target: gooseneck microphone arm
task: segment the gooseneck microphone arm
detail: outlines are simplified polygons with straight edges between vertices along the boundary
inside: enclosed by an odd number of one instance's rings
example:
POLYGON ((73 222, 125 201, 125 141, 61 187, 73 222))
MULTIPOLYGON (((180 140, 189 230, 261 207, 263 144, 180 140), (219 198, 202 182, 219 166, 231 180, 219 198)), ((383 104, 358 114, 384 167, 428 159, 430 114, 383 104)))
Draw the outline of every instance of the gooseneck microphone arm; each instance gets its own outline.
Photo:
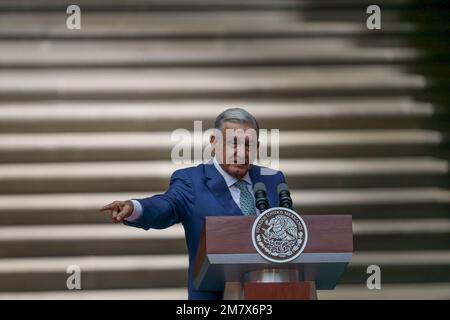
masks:
POLYGON ((287 184, 286 183, 282 183, 277 186, 277 191, 279 198, 279 206, 293 210, 293 203, 290 194, 289 188, 287 184))
POLYGON ((259 182, 254 185, 253 191, 254 189, 255 201, 256 207, 258 208, 260 212, 262 212, 268 209, 269 209, 269 205, 267 197, 267 191, 266 187, 263 182, 259 182))

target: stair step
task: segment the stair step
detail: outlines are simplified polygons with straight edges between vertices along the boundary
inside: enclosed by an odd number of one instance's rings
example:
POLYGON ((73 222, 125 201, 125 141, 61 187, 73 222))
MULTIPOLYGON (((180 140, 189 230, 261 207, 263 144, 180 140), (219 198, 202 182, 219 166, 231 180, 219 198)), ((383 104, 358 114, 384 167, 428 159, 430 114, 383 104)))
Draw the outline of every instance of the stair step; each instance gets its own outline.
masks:
POLYGON ((407 283, 411 282, 426 283, 445 283, 450 281, 448 270, 450 266, 450 253, 447 251, 429 251, 407 252, 403 251, 393 252, 385 252, 355 253, 349 266, 340 281, 343 284, 355 284, 360 285, 366 283, 368 276, 366 270, 369 265, 379 265, 381 272, 381 282, 386 284, 389 283, 407 283))
MULTIPOLYGON (((44 224, 40 226, 1 227, 0 241, 57 241, 90 240, 102 241, 103 240, 113 241, 111 240, 129 240, 144 239, 154 241, 158 240, 163 241, 163 240, 184 239, 184 232, 182 226, 178 224, 166 229, 161 230, 153 229, 147 231, 122 225, 111 224, 105 225, 94 225, 90 224, 82 225, 56 225, 50 226, 44 224)), ((446 227, 441 225, 437 226, 439 220, 430 225, 436 229, 446 227)))
MULTIPOLYGON (((437 188, 387 188, 383 189, 340 189, 292 190, 292 197, 297 211, 303 214, 352 214, 354 219, 367 219, 440 218, 447 218, 450 206, 450 191, 437 188)), ((130 193, 102 193, 38 194, 16 194, 0 195, 0 225, 21 225, 105 223, 109 222, 107 217, 98 213, 98 208, 115 200, 137 199, 151 196, 156 193, 128 192, 130 193)))
MULTIPOLYGON (((323 1, 315 2, 300 0, 284 0, 280 1, 268 0, 238 0, 199 0, 187 2, 182 0, 171 0, 167 1, 155 0, 144 0, 124 1, 114 0, 106 2, 101 0, 79 0, 77 5, 88 9, 93 12, 101 10, 110 12, 108 10, 114 11, 118 10, 141 11, 148 8, 155 10, 191 10, 200 11, 203 9, 216 9, 220 10, 239 9, 243 10, 248 9, 254 11, 266 9, 291 9, 296 8, 300 9, 317 8, 343 8, 367 6, 372 3, 367 0, 323 1)), ((46 0, 37 2, 30 0, 24 0, 17 2, 10 0, 4 0, 0 5, 0 9, 5 11, 20 12, 34 11, 35 12, 49 12, 58 11, 66 8, 65 4, 55 3, 50 0, 46 0)), ((376 3, 388 9, 400 7, 414 7, 409 0, 380 0, 376 3)))
POLYGON ((187 282, 187 270, 188 260, 186 255, 168 255, 160 256, 153 255, 149 256, 84 257, 4 259, 0 260, 0 291, 30 291, 53 290, 66 290, 66 282, 69 275, 66 271, 68 266, 75 265, 80 266, 82 275, 81 284, 83 289, 136 288, 165 288, 185 286, 187 282))
MULTIPOLYGON (((99 255, 121 255, 152 254, 160 255, 181 254, 186 253, 186 247, 183 228, 179 224, 166 230, 152 230, 145 232, 144 230, 114 225, 43 225, 39 226, 16 226, 0 227, 0 258, 27 257, 43 257, 99 255)), ((447 245, 450 240, 450 221, 443 219, 426 219, 421 220, 405 220, 355 221, 353 227, 356 251, 378 250, 427 250, 446 249, 447 245)))
MULTIPOLYGON (((340 284, 333 290, 318 290, 318 300, 356 300, 385 299, 403 300, 407 299, 418 300, 446 300, 450 299, 450 283, 434 283, 430 284, 416 283, 409 284, 392 284, 382 285, 382 290, 368 290, 366 286, 362 285, 352 285, 340 284)), ((88 290, 25 292, 0 292, 0 300, 107 300, 183 300, 187 299, 187 288, 168 289, 164 288, 158 288, 156 289, 138 289, 116 290, 88 290)))
POLYGON ((403 219, 393 220, 381 220, 355 221, 353 225, 353 232, 355 236, 354 250, 358 251, 403 250, 434 250, 438 249, 443 250, 447 249, 450 242, 450 221, 447 219, 423 219, 411 220, 403 219))
POLYGON ((78 265, 82 272, 103 270, 108 271, 135 270, 159 270, 164 269, 183 270, 187 268, 188 264, 188 257, 184 254, 174 255, 120 256, 99 256, 69 257, 24 258, 18 259, 0 259, 0 275, 11 272, 24 274, 30 272, 44 273, 45 272, 57 272, 61 270, 66 271, 68 265, 78 265))
MULTIPOLYGON (((79 266, 81 271, 81 288, 89 290, 98 289, 165 288, 177 288, 185 286, 187 270, 187 255, 150 255, 146 256, 59 257, 55 258, 32 258, 0 259, 0 291, 42 291, 65 290, 68 276, 66 272, 68 266, 73 265, 79 266)), ((450 282, 448 271, 450 264, 450 253, 446 251, 418 251, 416 252, 399 252, 355 253, 347 271, 344 275, 341 284, 358 284, 365 283, 367 277, 366 268, 371 264, 378 264, 382 271, 382 283, 406 283, 418 278, 422 282, 450 282), (425 270, 433 270, 427 274, 423 274, 425 270), (404 266, 408 266, 407 273, 404 266)))
MULTIPOLYGON (((168 163, 162 160, 170 160, 172 148, 181 140, 171 140, 172 132, 116 132, 96 133, 0 134, 0 162, 7 163, 14 163, 21 168, 28 168, 19 162, 68 162, 91 161, 119 161, 160 160, 153 163, 168 163)), ((432 155, 447 143, 443 134, 439 131, 427 130, 348 130, 310 131, 287 131, 279 130, 279 153, 284 162, 292 158, 300 159, 309 158, 354 157, 396 157, 432 155)), ((58 165, 41 163, 33 165, 48 167, 58 165)), ((205 126, 202 130, 206 131, 211 126, 205 126)), ((208 138, 205 134, 204 147, 208 138)))
MULTIPOLYGON (((0 192, 5 194, 24 193, 87 192, 116 192, 132 190, 141 191, 161 190, 167 187, 169 178, 172 172, 187 166, 176 165, 168 161, 137 162, 90 162, 56 163, 12 164, 0 164, 0 192)), ((449 165, 446 160, 427 158, 393 158, 391 159, 307 159, 293 159, 280 161, 280 168, 288 178, 288 181, 293 188, 375 187, 392 186, 390 187, 426 186, 443 184, 448 181, 449 165)))
POLYGON ((318 39, 268 39, 242 40, 217 40, 212 43, 200 40, 180 41, 128 41, 124 42, 112 41, 95 42, 83 41, 60 42, 36 41, 25 41, 12 43, 8 41, 1 43, 2 49, 0 53, 0 68, 66 68, 71 67, 75 68, 140 67, 153 67, 176 66, 180 67, 193 66, 278 65, 347 64, 364 64, 403 63, 415 61, 421 57, 418 51, 412 48, 404 47, 384 47, 376 48, 359 45, 353 41, 346 39, 334 39, 325 41, 318 39))
POLYGON ((108 255, 146 255, 150 254, 163 255, 186 254, 186 242, 184 238, 184 232, 179 224, 169 229, 160 231, 153 230, 149 232, 139 229, 113 225, 79 225, 73 226, 61 225, 59 226, 19 227, 4 227, 0 228, 3 232, 0 238, 0 258, 25 257, 55 257, 59 256, 108 255), (17 235, 13 234, 15 229, 17 235))
MULTIPOLYGON (((340 284, 333 290, 318 290, 318 300, 401 300, 446 300, 450 299, 450 283, 434 283, 430 284, 418 283, 410 283, 406 284, 382 284, 380 290, 369 290, 366 285, 356 285, 340 284)), ((150 291, 148 296, 151 296, 150 291)))
MULTIPOLYGON (((207 38, 228 37, 258 37, 271 38, 278 37, 349 36, 353 37, 369 34, 365 24, 358 21, 311 21, 311 17, 301 12, 288 10, 282 11, 215 11, 194 12, 190 11, 176 12, 123 12, 109 13, 83 12, 81 31, 67 29, 65 21, 66 15, 65 10, 57 13, 50 13, 42 12, 38 14, 25 12, 17 13, 12 12, 0 13, 0 39, 72 39, 154 39, 158 38, 167 39, 207 38)), ((377 32, 377 36, 390 34, 399 35, 409 34, 416 29, 413 24, 395 21, 386 21, 381 32, 377 32)), ((361 16, 363 23, 366 18, 364 6, 361 16)))
MULTIPOLYGON (((364 99, 356 99, 274 100, 218 100, 170 101, 120 102, 114 101, 58 102, 54 101, 23 103, 5 102, 0 105, 0 132, 11 133, 21 133, 32 132, 36 133, 55 132, 82 132, 87 133, 103 131, 117 132, 126 131, 167 131, 183 128, 191 129, 195 120, 203 120, 203 129, 212 128, 215 117, 228 106, 243 106, 257 118, 261 128, 278 128, 282 123, 283 133, 287 130, 336 129, 405 128, 418 128, 434 117, 441 116, 442 111, 429 103, 417 102, 408 97, 400 97, 385 99, 373 97, 364 99)), ((53 145, 58 144, 58 139, 71 140, 77 136, 33 135, 34 139, 33 144, 38 143, 40 138, 55 139, 53 145)), ((28 135, 6 136, 1 135, 0 141, 18 141, 19 146, 31 139, 28 135)))
POLYGON ((141 69, 135 70, 126 69, 116 70, 106 69, 92 70, 74 69, 42 70, 23 70, 5 71, 0 74, 0 92, 4 100, 20 98, 55 98, 64 99, 88 98, 127 99, 148 98, 215 97, 261 96, 268 95, 272 97, 281 94, 285 96, 307 96, 332 94, 345 95, 357 93, 371 94, 375 93, 381 96, 385 94, 400 94, 425 89, 426 82, 424 77, 420 75, 407 74, 402 68, 381 66, 349 66, 347 67, 279 67, 251 68, 246 67, 234 68, 210 68, 206 69, 192 68, 141 69))
POLYGON ((53 291, 21 292, 0 292, 0 300, 187 300, 188 296, 187 288, 156 288, 154 289, 146 289, 106 290, 75 290, 53 291))

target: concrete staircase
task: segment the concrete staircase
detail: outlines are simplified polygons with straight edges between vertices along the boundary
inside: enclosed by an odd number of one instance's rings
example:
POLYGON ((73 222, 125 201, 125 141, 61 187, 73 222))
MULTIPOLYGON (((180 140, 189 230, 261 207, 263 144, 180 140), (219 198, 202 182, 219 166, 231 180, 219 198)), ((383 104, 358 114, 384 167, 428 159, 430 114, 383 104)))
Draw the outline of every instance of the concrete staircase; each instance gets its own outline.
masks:
POLYGON ((193 129, 193 120, 204 120, 203 129, 210 128, 214 117, 228 106, 243 106, 256 115, 262 128, 280 128, 281 167, 288 179, 298 211, 305 214, 353 214, 355 256, 336 291, 318 293, 322 299, 450 299, 450 261, 448 105, 417 97, 431 89, 427 75, 411 71, 411 66, 428 63, 424 51, 410 44, 410 37, 421 33, 415 24, 402 20, 400 13, 421 11, 408 0, 378 1, 382 9, 382 31, 368 31, 365 26, 367 1, 272 1, 230 1, 78 0, 82 13, 82 30, 72 31, 65 29, 66 5, 48 0, 38 1, 0 1, 0 299, 185 299, 187 259, 182 229, 178 225, 165 230, 144 231, 110 224, 107 218, 97 213, 97 208, 113 200, 147 196, 166 190, 169 174, 178 167, 170 163, 171 131, 178 128, 193 129), (382 269, 382 290, 366 289, 366 268, 373 263, 382 269), (81 267, 82 291, 69 291, 66 287, 68 265, 81 267))

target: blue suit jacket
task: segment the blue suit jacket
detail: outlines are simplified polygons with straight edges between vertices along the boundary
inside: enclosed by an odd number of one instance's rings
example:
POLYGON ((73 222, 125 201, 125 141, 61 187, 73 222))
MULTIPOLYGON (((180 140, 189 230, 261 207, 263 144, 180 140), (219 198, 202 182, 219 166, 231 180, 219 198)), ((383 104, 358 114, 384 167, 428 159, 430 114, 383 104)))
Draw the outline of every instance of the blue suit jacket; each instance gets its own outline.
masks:
MULTIPOLYGON (((208 292, 196 290, 193 284, 193 270, 202 228, 205 216, 238 216, 243 214, 233 199, 223 177, 212 164, 208 163, 175 171, 171 177, 169 189, 166 193, 143 199, 137 199, 143 207, 143 214, 139 219, 133 222, 123 222, 127 225, 142 228, 146 230, 150 228, 162 229, 181 222, 184 228, 189 256, 189 268, 188 279, 189 299, 222 299, 222 292, 208 292)), ((286 182, 282 172, 276 171, 274 175, 261 175, 261 167, 253 165, 249 172, 252 183, 263 182, 267 188, 270 207, 278 206, 278 199, 276 188, 279 183, 286 182)))

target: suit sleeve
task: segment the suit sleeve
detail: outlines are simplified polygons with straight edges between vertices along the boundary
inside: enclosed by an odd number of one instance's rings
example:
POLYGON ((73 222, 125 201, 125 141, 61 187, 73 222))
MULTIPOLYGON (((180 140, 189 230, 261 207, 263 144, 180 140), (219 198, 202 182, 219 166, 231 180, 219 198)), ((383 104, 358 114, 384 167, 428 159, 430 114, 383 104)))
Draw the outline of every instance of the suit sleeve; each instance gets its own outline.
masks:
POLYGON ((186 210, 194 204, 194 193, 192 183, 189 177, 181 170, 176 170, 173 174, 170 180, 169 189, 163 194, 153 196, 148 198, 140 199, 136 199, 141 205, 143 209, 143 212, 140 218, 134 221, 124 221, 125 225, 141 228, 147 230, 151 228, 158 229, 163 229, 183 221, 186 210))

